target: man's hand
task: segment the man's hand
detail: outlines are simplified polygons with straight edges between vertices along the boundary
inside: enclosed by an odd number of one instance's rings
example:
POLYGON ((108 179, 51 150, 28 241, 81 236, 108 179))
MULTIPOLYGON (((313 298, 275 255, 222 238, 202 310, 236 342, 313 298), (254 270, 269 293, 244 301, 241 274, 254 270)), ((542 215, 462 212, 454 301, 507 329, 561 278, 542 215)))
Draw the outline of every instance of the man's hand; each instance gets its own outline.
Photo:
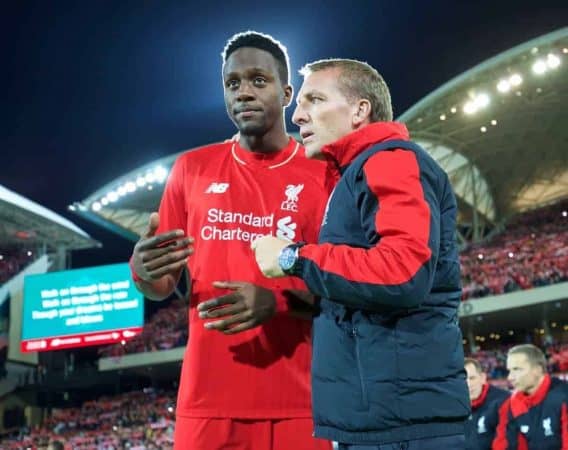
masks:
POLYGON ((266 277, 273 278, 286 276, 280 267, 278 259, 282 249, 290 244, 290 242, 271 236, 265 235, 253 241, 251 247, 255 254, 255 257, 260 270, 266 277))
POLYGON ((226 334, 233 334, 253 328, 265 322, 274 316, 276 312, 276 300, 271 290, 247 282, 217 281, 212 284, 217 288, 231 289, 233 292, 199 304, 197 308, 200 319, 211 319, 222 318, 222 319, 205 323, 205 328, 220 331, 226 334))
POLYGON ((154 212, 150 216, 147 230, 136 244, 133 251, 131 262, 133 269, 138 277, 142 280, 150 283, 161 278, 165 275, 171 275, 178 277, 182 269, 187 263, 188 258, 193 252, 193 247, 189 246, 195 241, 192 237, 186 237, 184 231, 180 229, 174 230, 156 235, 156 231, 159 225, 159 214, 154 212))

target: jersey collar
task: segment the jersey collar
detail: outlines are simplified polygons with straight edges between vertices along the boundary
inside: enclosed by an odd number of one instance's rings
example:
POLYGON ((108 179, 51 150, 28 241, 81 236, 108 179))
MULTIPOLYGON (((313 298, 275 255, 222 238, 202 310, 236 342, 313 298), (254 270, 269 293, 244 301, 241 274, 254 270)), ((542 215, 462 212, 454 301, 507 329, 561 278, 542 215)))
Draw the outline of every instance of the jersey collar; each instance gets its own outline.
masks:
POLYGON ((236 162, 242 165, 262 167, 270 169, 275 169, 285 165, 294 158, 294 157, 300 150, 300 144, 291 137, 290 138, 287 146, 280 150, 266 154, 243 149, 237 142, 233 143, 231 149, 231 153, 236 162))

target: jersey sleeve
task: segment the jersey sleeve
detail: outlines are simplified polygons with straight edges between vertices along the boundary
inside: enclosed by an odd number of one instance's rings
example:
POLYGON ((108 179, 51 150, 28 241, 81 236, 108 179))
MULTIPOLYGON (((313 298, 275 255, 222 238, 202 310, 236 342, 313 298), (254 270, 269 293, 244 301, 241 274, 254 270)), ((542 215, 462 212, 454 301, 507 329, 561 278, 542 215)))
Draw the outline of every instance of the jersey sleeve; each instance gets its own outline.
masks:
MULTIPOLYGON (((374 232, 381 237, 372 248, 356 248, 351 246, 330 244, 306 245, 301 248, 297 274, 303 278, 311 292, 351 307, 371 310, 385 306, 408 308, 419 305, 431 288, 438 254, 440 230, 440 202, 435 192, 435 180, 422 175, 418 160, 414 152, 401 150, 378 152, 366 161, 362 170, 369 198, 376 206, 371 208, 363 202, 358 206, 362 213, 369 212, 362 215, 362 223, 368 236, 374 232)), ((329 211, 328 214, 341 214, 341 211, 329 211)))
POLYGON ((157 234, 169 231, 175 229, 182 229, 186 232, 187 224, 186 220, 187 216, 187 204, 185 196, 184 187, 186 171, 185 166, 187 161, 182 156, 176 160, 170 172, 159 207, 159 215, 160 219, 157 234))

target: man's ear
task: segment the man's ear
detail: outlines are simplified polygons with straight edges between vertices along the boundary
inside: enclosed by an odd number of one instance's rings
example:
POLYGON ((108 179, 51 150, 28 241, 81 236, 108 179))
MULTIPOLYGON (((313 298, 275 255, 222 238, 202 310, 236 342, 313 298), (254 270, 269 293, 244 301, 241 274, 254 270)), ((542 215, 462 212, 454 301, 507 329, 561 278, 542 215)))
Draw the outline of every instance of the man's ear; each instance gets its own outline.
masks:
POLYGON ((356 102, 356 106, 353 117, 353 128, 356 129, 363 125, 367 124, 371 122, 371 117, 372 109, 370 101, 366 99, 360 99, 356 102))
POLYGON ((293 87, 290 85, 284 85, 283 90, 284 94, 283 99, 283 107, 288 107, 291 102, 293 98, 293 87))

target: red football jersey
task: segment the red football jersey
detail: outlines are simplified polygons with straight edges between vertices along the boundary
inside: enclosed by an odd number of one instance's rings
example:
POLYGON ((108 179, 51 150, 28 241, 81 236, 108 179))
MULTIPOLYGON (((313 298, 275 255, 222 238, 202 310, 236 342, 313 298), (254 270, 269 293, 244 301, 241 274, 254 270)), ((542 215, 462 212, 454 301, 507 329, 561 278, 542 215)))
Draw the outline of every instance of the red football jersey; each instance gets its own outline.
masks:
POLYGON ((259 271, 249 244, 258 236, 270 234, 293 241, 317 242, 318 233, 329 192, 325 182, 326 165, 322 162, 306 159, 303 147, 291 138, 286 148, 269 155, 259 154, 243 149, 236 143, 214 144, 184 153, 175 163, 167 183, 160 207, 160 232, 181 228, 195 238, 195 252, 189 259, 192 287, 189 315, 189 339, 185 353, 178 396, 177 414, 186 417, 273 418, 311 417, 310 381, 311 322, 290 317, 285 311, 285 301, 280 291, 287 288, 305 289, 304 283, 298 278, 267 279, 259 271), (199 319, 196 308, 198 303, 222 295, 228 291, 213 288, 212 281, 246 281, 277 291, 278 314, 267 323, 236 335, 227 335, 204 328, 204 320, 199 319))

